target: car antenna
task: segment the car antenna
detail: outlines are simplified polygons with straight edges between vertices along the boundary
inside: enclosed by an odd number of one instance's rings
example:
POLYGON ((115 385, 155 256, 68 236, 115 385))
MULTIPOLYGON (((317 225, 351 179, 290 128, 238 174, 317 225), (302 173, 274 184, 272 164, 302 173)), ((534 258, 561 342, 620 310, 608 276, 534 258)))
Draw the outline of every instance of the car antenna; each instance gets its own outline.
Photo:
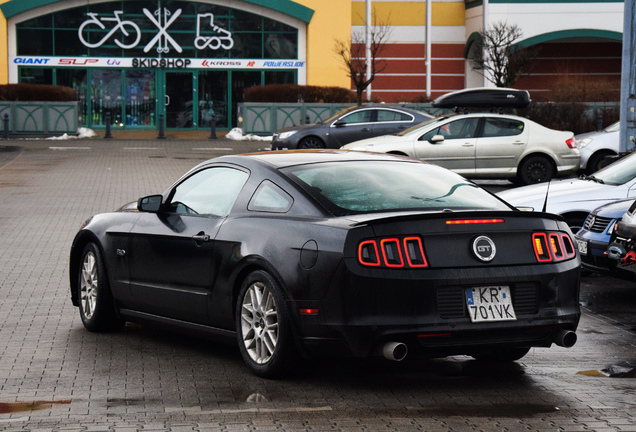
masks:
POLYGON ((542 210, 542 212, 546 212, 548 199, 550 186, 551 181, 548 181, 546 192, 546 194, 542 210))

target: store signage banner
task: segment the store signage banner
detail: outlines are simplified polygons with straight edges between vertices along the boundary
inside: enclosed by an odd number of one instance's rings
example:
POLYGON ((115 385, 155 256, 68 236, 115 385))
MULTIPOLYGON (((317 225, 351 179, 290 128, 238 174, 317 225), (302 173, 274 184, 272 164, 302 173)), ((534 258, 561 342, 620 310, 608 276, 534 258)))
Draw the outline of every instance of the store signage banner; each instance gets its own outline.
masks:
POLYGON ((10 62, 22 66, 46 66, 85 67, 140 68, 163 69, 186 69, 190 68, 203 69, 300 69, 306 67, 306 62, 297 60, 280 60, 212 59, 166 58, 108 58, 66 57, 47 57, 13 56, 10 62))

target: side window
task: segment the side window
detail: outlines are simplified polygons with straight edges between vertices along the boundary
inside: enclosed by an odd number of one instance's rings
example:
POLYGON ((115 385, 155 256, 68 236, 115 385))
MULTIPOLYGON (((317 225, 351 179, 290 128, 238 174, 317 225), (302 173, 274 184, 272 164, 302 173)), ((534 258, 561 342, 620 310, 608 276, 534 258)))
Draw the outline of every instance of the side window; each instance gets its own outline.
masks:
POLYGON ((391 110, 377 110, 377 122, 409 122, 413 120, 413 117, 405 113, 400 112, 391 110))
POLYGON ((479 118, 464 118, 447 123, 428 132, 419 138, 420 141, 427 141, 436 135, 442 135, 446 140, 451 139, 462 139, 474 137, 479 122, 479 118))
POLYGON ((293 203, 293 198, 281 188, 275 184, 267 180, 266 180, 261 183, 252 197, 248 205, 248 210, 253 211, 258 211, 278 213, 285 213, 290 209, 293 203))
POLYGON ((233 205, 248 177, 247 173, 237 169, 226 167, 215 167, 200 171, 191 176, 177 186, 170 203, 169 210, 174 213, 183 214, 205 215, 223 217, 228 215, 233 205))
POLYGON ((337 121, 342 122, 347 124, 366 123, 372 122, 371 121, 372 110, 361 110, 348 115, 337 121))
POLYGON ((485 119, 483 137, 512 136, 521 134, 523 131, 525 126, 523 122, 509 119, 487 117, 485 119))

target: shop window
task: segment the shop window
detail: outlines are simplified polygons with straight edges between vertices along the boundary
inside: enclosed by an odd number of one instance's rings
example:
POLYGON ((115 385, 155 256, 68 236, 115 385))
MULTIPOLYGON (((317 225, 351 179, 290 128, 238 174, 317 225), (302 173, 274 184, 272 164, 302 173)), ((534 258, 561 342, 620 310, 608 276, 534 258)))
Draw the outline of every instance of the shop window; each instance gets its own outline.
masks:
POLYGON ((156 89, 155 72, 151 70, 127 70, 125 73, 126 93, 125 120, 125 125, 130 126, 155 126, 156 98, 156 89))
POLYGON ((46 56, 53 55, 53 32, 49 29, 17 29, 17 40, 18 54, 25 56, 46 56))
POLYGON ((227 86, 228 72, 224 71, 204 71, 199 73, 198 81, 199 113, 199 127, 204 128, 210 128, 213 120, 217 127, 228 127, 228 108, 227 103, 228 97, 227 86))
POLYGON ((72 88, 77 92, 78 100, 80 121, 82 125, 88 124, 88 114, 87 91, 87 71, 84 69, 56 69, 56 84, 72 88))
POLYGON ((19 83, 38 84, 53 84, 53 70, 50 68, 25 68, 21 67, 19 70, 19 83))
POLYGON ((291 70, 287 70, 285 71, 266 71, 264 74, 265 80, 264 84, 296 84, 296 72, 291 70))
POLYGON ((123 124, 123 120, 121 110, 121 71, 117 70, 96 69, 92 71, 91 90, 91 113, 93 125, 105 125, 106 114, 110 112, 111 124, 123 124))

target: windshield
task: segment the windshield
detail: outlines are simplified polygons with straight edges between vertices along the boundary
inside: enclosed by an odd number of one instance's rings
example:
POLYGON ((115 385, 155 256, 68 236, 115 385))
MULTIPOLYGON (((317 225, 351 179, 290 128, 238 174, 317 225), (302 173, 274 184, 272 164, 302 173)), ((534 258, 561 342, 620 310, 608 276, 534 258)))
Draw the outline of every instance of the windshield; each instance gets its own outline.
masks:
POLYGON ((397 134, 397 136, 407 136, 414 133, 419 133, 422 128, 427 126, 449 118, 451 116, 441 116, 430 119, 412 126, 409 128, 397 134))
POLYGON ((615 132, 620 130, 620 122, 617 122, 605 128, 605 132, 615 132))
POLYGON ((429 164, 396 160, 397 161, 358 161, 336 162, 297 166, 287 168, 283 171, 296 181, 328 210, 336 216, 352 214, 405 210, 465 210, 469 209, 490 210, 511 210, 508 206, 496 197, 460 176, 443 168, 429 164))
POLYGON ((623 158, 601 170, 593 174, 593 177, 602 181, 606 184, 612 184, 616 185, 623 184, 635 178, 636 176, 636 153, 633 153, 628 156, 623 158))

